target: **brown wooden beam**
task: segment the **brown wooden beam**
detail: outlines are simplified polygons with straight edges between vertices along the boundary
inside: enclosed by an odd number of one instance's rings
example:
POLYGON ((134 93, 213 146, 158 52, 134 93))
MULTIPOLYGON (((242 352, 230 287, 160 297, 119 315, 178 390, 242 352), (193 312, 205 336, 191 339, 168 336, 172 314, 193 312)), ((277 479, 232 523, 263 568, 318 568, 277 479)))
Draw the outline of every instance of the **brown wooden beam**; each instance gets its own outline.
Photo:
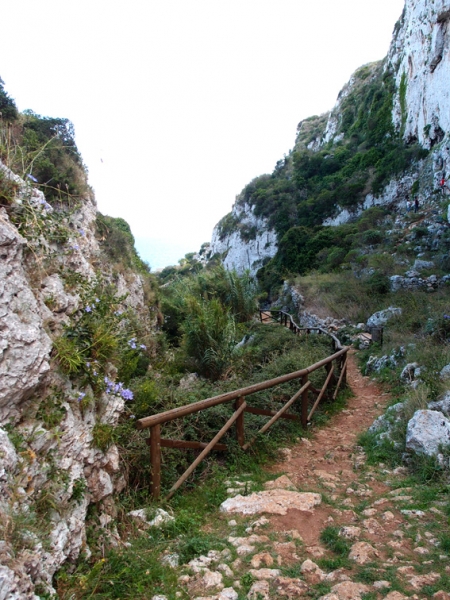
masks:
POLYGON ((151 471, 151 478, 150 493, 156 501, 159 497, 161 488, 161 460, 160 437, 160 425, 158 424, 150 428, 150 437, 149 441, 150 449, 151 471))
MULTIPOLYGON (((202 449, 206 448, 208 444, 200 442, 192 441, 178 440, 160 439, 160 447, 174 448, 189 449, 202 449)), ((217 444, 211 449, 218 451, 226 451, 228 447, 224 444, 217 444)), ((150 439, 147 439, 147 442, 150 446, 150 439)))
POLYGON ((307 420, 310 421, 314 413, 322 398, 327 390, 330 381, 333 375, 334 371, 334 367, 331 367, 331 368, 328 373, 328 375, 320 393, 315 402, 308 416, 307 420))
MULTIPOLYGON (((240 413, 236 421, 236 437, 238 442, 241 447, 243 447, 245 443, 244 417, 244 412, 240 413)), ((243 397, 239 397, 235 402, 235 408, 236 412, 245 402, 245 400, 243 397)))
MULTIPOLYGON (((276 412, 247 406, 247 407, 244 412, 247 412, 258 415, 269 416, 274 416, 277 414, 276 412)), ((300 420, 300 417, 296 415, 290 414, 283 414, 282 413, 281 418, 293 420, 300 420)))
POLYGON ((171 488, 167 497, 167 500, 171 498, 175 492, 183 483, 199 464, 208 454, 214 447, 221 438, 230 428, 245 409, 246 405, 245 401, 236 412, 232 416, 216 435, 185 472, 171 488))
POLYGON ((269 429, 284 413, 299 397, 306 392, 311 382, 306 381, 299 391, 275 414, 258 432, 250 441, 243 446, 243 450, 247 450, 254 442, 257 438, 258 435, 263 433, 269 429))
POLYGON ((155 424, 167 422, 229 401, 237 398, 241 396, 246 396, 304 376, 324 366, 347 352, 348 348, 345 347, 334 354, 304 369, 234 391, 229 392, 184 406, 176 408, 154 415, 140 419, 136 423, 137 429, 143 429, 154 426, 155 424))

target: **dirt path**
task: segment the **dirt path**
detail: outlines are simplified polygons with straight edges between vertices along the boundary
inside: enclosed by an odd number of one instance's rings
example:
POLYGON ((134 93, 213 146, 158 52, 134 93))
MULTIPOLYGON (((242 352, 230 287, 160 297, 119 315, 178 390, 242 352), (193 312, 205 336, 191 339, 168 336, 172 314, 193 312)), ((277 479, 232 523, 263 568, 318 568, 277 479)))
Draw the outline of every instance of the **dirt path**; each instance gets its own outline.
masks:
MULTIPOLYGON (((450 600, 450 571, 448 554, 439 549, 439 523, 446 519, 439 502, 430 499, 426 509, 418 509, 424 491, 404 487, 405 468, 390 470, 383 465, 367 467, 365 454, 357 444, 358 436, 369 427, 390 399, 389 395, 367 377, 362 376, 356 365, 354 356, 349 357, 348 382, 354 393, 346 409, 332 418, 327 426, 314 432, 311 439, 303 439, 291 448, 283 450, 283 460, 269 469, 274 479, 264 485, 274 496, 294 492, 301 496, 318 498, 318 505, 307 510, 288 508, 284 514, 272 514, 264 510, 259 514, 225 513, 215 527, 218 539, 225 539, 236 548, 236 554, 227 557, 227 549, 220 554, 226 564, 213 565, 220 558, 212 558, 208 564, 208 574, 185 578, 190 599, 203 600, 264 600, 290 598, 310 598, 324 600, 401 600, 407 598, 420 599, 450 600), (222 591, 209 589, 205 578, 214 575, 213 568, 218 578, 223 577, 222 591)), ((236 487, 252 485, 242 480, 230 482, 230 498, 245 500, 259 494, 236 496, 236 487)))
MULTIPOLYGON (((382 413, 389 397, 377 384, 362 375, 356 365, 354 356, 350 354, 348 368, 348 383, 355 395, 349 399, 347 408, 331 419, 328 426, 315 432, 311 440, 305 439, 285 454, 287 459, 271 468, 272 473, 283 472, 300 490, 324 493, 330 497, 331 502, 335 503, 343 498, 349 508, 354 505, 349 489, 362 478, 358 470, 365 462, 364 453, 356 448, 358 436, 372 424, 376 417, 382 413)), ((271 519, 276 528, 298 529, 305 542, 310 545, 319 544, 319 535, 333 511, 331 506, 314 511, 314 518, 310 519, 291 511, 284 517, 271 519)), ((371 486, 376 488, 380 492, 387 488, 372 481, 371 486)), ((359 490, 359 499, 366 496, 359 490)))

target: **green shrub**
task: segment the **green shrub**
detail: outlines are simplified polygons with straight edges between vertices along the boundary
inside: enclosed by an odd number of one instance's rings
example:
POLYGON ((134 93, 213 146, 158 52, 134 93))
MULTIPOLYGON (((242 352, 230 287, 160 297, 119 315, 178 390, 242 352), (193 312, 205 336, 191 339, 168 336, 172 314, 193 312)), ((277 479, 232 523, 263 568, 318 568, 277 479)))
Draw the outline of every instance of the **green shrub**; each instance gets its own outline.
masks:
POLYGON ((362 238, 363 243, 366 244, 373 245, 378 244, 383 241, 383 236, 382 232, 373 229, 369 229, 363 233, 362 238))
POLYGON ((116 439, 115 431, 113 426, 109 424, 103 423, 96 423, 92 430, 92 446, 99 449, 104 452, 106 452, 110 446, 114 444, 116 439))
POLYGON ((387 294, 390 290, 390 280, 388 276, 380 272, 375 272, 369 276, 365 283, 368 293, 373 294, 383 295, 387 294))
POLYGON ((203 375, 212 379, 218 379, 229 366, 236 341, 236 329, 233 317, 219 301, 215 299, 209 301, 201 300, 192 297, 188 299, 186 318, 182 325, 183 337, 183 347, 188 361, 193 363, 193 368, 203 375))

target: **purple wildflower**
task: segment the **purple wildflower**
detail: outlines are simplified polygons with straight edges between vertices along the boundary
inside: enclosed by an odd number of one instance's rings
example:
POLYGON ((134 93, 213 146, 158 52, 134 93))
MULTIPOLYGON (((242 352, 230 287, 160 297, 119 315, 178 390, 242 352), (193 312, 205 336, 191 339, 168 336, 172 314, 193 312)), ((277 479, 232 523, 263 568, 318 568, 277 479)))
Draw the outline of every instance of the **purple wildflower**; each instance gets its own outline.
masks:
POLYGON ((28 173, 27 176, 30 180, 36 183, 39 181, 30 173, 28 173))
POLYGON ((450 315, 445 314, 444 313, 443 318, 448 319, 450 319, 450 315))
POLYGON ((97 376, 98 374, 96 370, 94 370, 93 373, 94 376, 97 376))
POLYGON ((92 312, 92 309, 90 305, 87 305, 85 308, 85 312, 90 313, 92 312))
POLYGON ((77 244, 73 244, 72 247, 73 250, 79 250, 79 245, 77 244))
POLYGON ((83 229, 79 229, 78 231, 80 235, 84 237, 85 235, 85 231, 83 229))
POLYGON ((132 338, 128 341, 128 345, 133 349, 136 349, 137 347, 136 342, 136 338, 132 338))
POLYGON ((87 362, 85 363, 87 368, 90 368, 91 367, 91 363, 89 362, 87 362))
POLYGON ((132 391, 128 389, 124 389, 121 391, 121 395, 124 400, 133 400, 134 396, 132 391))
POLYGON ((82 400, 86 395, 85 393, 81 392, 78 397, 77 400, 79 402, 83 401, 82 400))
POLYGON ((147 349, 146 345, 142 344, 140 345, 140 349, 145 350, 147 349))

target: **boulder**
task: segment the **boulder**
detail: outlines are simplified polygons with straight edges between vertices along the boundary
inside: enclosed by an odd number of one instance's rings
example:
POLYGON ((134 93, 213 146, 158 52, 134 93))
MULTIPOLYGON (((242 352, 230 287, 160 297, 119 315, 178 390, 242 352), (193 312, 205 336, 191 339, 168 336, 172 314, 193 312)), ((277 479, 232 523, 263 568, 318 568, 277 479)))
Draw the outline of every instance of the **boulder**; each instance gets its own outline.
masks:
POLYGON ((357 564, 362 565, 373 561, 375 556, 376 558, 380 555, 375 548, 366 542, 356 542, 351 548, 349 558, 357 563, 357 564))
POLYGON ((387 322, 394 317, 402 315, 402 308, 388 307, 387 309, 377 312, 370 316, 367 322, 367 328, 374 327, 378 327, 386 325, 387 322))
POLYGON ((408 363, 404 368, 401 373, 400 378, 405 382, 409 383, 413 382, 420 377, 421 372, 421 368, 419 367, 418 363, 414 362, 412 363, 408 363))
POLYGON ((447 364, 441 369, 440 374, 440 379, 445 381, 450 379, 450 364, 447 364))
POLYGON ((450 391, 446 391, 437 401, 431 402, 428 405, 428 409, 435 411, 441 411, 445 416, 450 417, 450 391))
POLYGON ((434 262, 430 261, 420 260, 422 259, 416 259, 413 268, 416 271, 420 271, 428 269, 432 269, 435 267, 434 262))
POLYGON ((143 528, 152 527, 160 527, 166 523, 174 520, 174 517, 162 509, 157 509, 154 518, 148 521, 146 509, 137 509, 126 514, 132 517, 136 521, 138 525, 145 527, 143 528))
POLYGON ((367 594, 371 589, 366 585, 361 583, 356 583, 349 581, 345 581, 332 587, 331 593, 324 596, 322 596, 320 600, 360 600, 363 594, 367 594))
POLYGON ((439 452, 439 446, 450 444, 450 421, 440 412, 432 410, 417 410, 410 421, 408 422, 406 436, 406 449, 430 456, 436 456, 439 452))
POLYGON ((270 596, 270 587, 268 581, 262 580, 255 582, 250 589, 246 599, 250 600, 269 600, 270 596))

